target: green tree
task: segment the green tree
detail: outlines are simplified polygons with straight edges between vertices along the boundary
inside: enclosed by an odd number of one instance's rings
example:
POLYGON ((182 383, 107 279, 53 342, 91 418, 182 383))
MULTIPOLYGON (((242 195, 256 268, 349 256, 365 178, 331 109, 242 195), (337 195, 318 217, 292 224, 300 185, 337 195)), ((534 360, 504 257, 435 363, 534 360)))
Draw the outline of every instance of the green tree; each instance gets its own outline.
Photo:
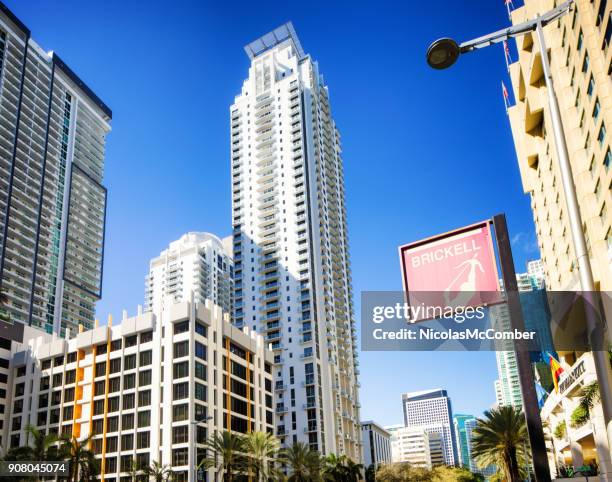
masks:
POLYGON ((525 421, 522 411, 511 406, 502 406, 484 413, 484 418, 478 419, 473 435, 472 453, 479 466, 483 468, 490 465, 496 465, 503 475, 507 482, 517 482, 523 479, 525 454, 524 450, 527 433, 525 421))
POLYGON ((70 469, 70 481, 75 482, 94 480, 99 473, 100 469, 99 462, 95 457, 94 452, 88 449, 91 437, 81 440, 73 436, 61 438, 62 442, 60 450, 64 458, 69 461, 70 469))
POLYGON ((561 440, 565 438, 566 434, 566 423, 565 421, 561 421, 556 425, 554 430, 553 433, 554 437, 561 440))
POLYGON ((164 482, 169 480, 172 472, 168 465, 163 465, 156 461, 153 461, 149 466, 142 469, 144 474, 147 478, 156 482, 164 482))
POLYGON ((289 473, 288 482, 313 482, 321 480, 322 462, 321 458, 318 452, 311 450, 307 444, 301 442, 297 442, 285 450, 283 454, 284 461, 287 467, 289 473))
MULTIPOLYGON (((56 434, 47 434, 43 431, 38 430, 35 426, 28 424, 25 429, 27 436, 27 445, 20 447, 15 447, 8 450, 5 459, 19 461, 56 461, 61 459, 57 443, 59 439, 56 434)), ((34 477, 34 480, 40 480, 40 477, 34 477)))
POLYGON ((280 442, 274 435, 266 432, 257 432, 249 432, 244 438, 244 447, 247 454, 249 470, 253 473, 255 481, 265 481, 274 478, 278 478, 279 474, 276 463, 280 461, 280 442))
POLYGON ((363 467, 361 464, 357 464, 345 455, 338 456, 334 454, 329 454, 324 460, 324 466, 323 471, 326 479, 336 482, 357 482, 361 477, 361 472, 363 467))
POLYGON ((207 450, 211 452, 211 456, 203 458, 199 463, 198 468, 202 467, 207 469, 212 467, 216 470, 222 472, 224 481, 228 482, 232 482, 236 473, 240 473, 245 471, 247 466, 245 454, 245 441, 243 436, 227 431, 213 434, 205 443, 207 450))
POLYGON ((366 468, 365 473, 365 481, 368 482, 375 482, 376 478, 376 467, 373 463, 366 468))
POLYGON ((433 476, 431 471, 426 468, 418 467, 414 467, 407 463, 394 463, 382 465, 376 472, 376 478, 377 482, 407 482, 411 481, 428 482, 433 482, 433 476))

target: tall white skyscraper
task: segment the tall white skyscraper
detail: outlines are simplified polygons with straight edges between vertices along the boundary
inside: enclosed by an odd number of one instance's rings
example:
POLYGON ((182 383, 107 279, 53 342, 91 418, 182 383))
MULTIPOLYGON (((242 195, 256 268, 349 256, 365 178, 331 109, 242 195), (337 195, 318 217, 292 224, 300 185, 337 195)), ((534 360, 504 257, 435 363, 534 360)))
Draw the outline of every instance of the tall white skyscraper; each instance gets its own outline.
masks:
POLYGON ((454 465, 458 461, 456 443, 452 413, 451 402, 446 390, 440 389, 426 390, 401 394, 404 413, 405 427, 422 428, 428 433, 437 433, 441 434, 444 450, 444 459, 446 465, 454 465))
POLYGON ((179 239, 170 243, 169 247, 161 252, 159 256, 151 260, 149 272, 145 279, 145 311, 161 312, 165 300, 169 300, 169 304, 191 300, 192 294, 194 302, 203 303, 208 299, 221 308, 223 312, 231 316, 233 293, 233 263, 231 258, 224 247, 223 241, 213 234, 203 232, 188 232, 179 239))
POLYGON ((248 77, 231 108, 231 149, 235 276, 235 324, 264 333, 275 352, 274 374, 277 379, 275 401, 277 433, 286 446, 299 440, 324 453, 344 454, 361 461, 361 449, 357 384, 358 368, 347 235, 340 138, 330 111, 329 94, 317 64, 302 48, 292 25, 288 23, 247 45, 245 49, 251 61, 248 77))

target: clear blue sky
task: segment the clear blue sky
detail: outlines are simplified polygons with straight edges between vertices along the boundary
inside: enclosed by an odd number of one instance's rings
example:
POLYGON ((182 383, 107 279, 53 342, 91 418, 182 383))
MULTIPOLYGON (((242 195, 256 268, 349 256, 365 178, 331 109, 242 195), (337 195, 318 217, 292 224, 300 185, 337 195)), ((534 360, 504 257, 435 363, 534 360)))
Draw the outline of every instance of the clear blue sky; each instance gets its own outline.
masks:
MULTIPOLYGON (((439 73, 426 67, 424 51, 431 40, 446 35, 465 40, 508 24, 504 0, 389 2, 270 1, 266 2, 159 1, 3 0, 31 29, 42 48, 55 50, 114 111, 113 130, 108 138, 105 183, 109 191, 103 301, 98 304, 101 319, 110 312, 119 317, 124 307, 132 313, 142 301, 148 260, 187 230, 204 230, 224 236, 230 233, 229 107, 247 73, 248 61, 243 45, 291 19, 306 51, 318 61, 330 89, 332 110, 343 138, 349 230, 355 298, 364 290, 402 289, 396 246, 506 211, 519 270, 527 260, 538 257, 528 196, 523 194, 499 81, 508 83, 501 45, 462 58, 454 68, 439 73)), ((455 412, 480 413, 494 402, 495 357, 493 353, 361 353, 362 417, 386 424, 402 422, 400 392, 441 386, 450 392, 455 412)))

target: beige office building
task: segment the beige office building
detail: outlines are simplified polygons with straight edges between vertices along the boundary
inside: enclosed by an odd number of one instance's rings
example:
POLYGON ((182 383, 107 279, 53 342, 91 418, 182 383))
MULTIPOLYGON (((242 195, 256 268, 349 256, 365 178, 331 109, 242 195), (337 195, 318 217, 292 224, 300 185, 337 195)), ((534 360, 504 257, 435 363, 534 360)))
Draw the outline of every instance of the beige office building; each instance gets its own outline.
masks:
MULTIPOLYGON (((569 152, 596 287, 604 291, 612 291, 612 202, 611 185, 612 179, 610 130, 612 126, 612 66, 610 42, 612 33, 611 3, 604 0, 577 0, 569 14, 544 28, 554 84, 557 94, 569 152)), ((510 65, 515 104, 508 109, 524 190, 531 195, 531 201, 547 286, 551 290, 579 289, 578 272, 556 153, 541 58, 536 33, 517 38, 518 60, 510 65)), ((535 17, 554 7, 554 1, 526 0, 524 6, 512 11, 512 22, 516 24, 535 17)))
MULTIPOLYGON (((8 396, 3 430, 3 450, 27 444, 26 426, 30 424, 47 433, 59 433, 84 440, 91 435, 90 447, 100 461, 100 480, 130 482, 130 465, 134 459, 140 468, 156 461, 171 467, 173 480, 187 482, 205 479, 205 474, 196 470, 197 463, 205 456, 205 442, 211 434, 224 430, 244 433, 251 431, 273 432, 273 354, 260 335, 247 329, 243 331, 230 324, 228 315, 208 300, 204 303, 189 301, 165 305, 160 312, 140 313, 111 326, 102 326, 70 336, 65 339, 26 327, 29 331, 17 337, 22 343, 6 341, 1 348, 12 346, 10 354, 0 353, 5 360, 10 359, 10 372, 0 378, 7 386, 8 396)), ((215 480, 212 468, 206 480, 215 480)), ((0 341, 6 336, 0 324, 0 341)))

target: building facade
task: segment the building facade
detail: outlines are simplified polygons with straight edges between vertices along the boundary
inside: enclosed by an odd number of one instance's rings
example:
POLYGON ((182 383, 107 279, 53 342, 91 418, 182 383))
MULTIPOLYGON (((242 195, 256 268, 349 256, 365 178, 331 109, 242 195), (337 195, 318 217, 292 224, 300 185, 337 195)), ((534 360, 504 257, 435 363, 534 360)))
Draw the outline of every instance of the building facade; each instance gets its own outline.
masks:
MULTIPOLYGON (((204 304, 187 301, 167 306, 159 313, 141 313, 131 318, 126 317, 116 326, 102 326, 79 333, 67 340, 48 335, 30 339, 13 354, 8 388, 13 400, 8 407, 4 435, 8 448, 26 445, 26 425, 31 424, 48 433, 59 433, 83 439, 91 435, 91 448, 101 463, 101 480, 130 480, 129 467, 134 459, 140 468, 154 461, 171 466, 175 480, 192 482, 204 475, 197 476, 195 468, 206 452, 203 444, 214 431, 231 430, 236 432, 259 431, 273 432, 272 379, 273 355, 260 335, 233 327, 219 307, 208 302, 204 304)), ((215 480, 211 471, 208 480, 215 480)))
POLYGON ((88 327, 93 326, 96 303, 101 295, 106 203, 106 190, 102 183, 103 179, 106 136, 110 130, 111 111, 56 53, 47 53, 30 37, 30 31, 4 4, 0 3, 0 151, 0 289, 9 298, 2 310, 2 319, 26 324, 64 335, 66 329, 76 330, 79 324, 88 327))
MULTIPOLYGON (((541 260, 529 261, 527 265, 528 273, 516 273, 517 285, 520 295, 524 321, 526 329, 536 331, 538 339, 539 351, 531 354, 532 362, 546 365, 542 353, 555 353, 550 326, 550 311, 548 307, 547 293, 544 287, 545 283, 541 260)), ((506 405, 522 408, 522 396, 516 354, 513 350, 505 350, 503 346, 495 352, 499 379, 495 381, 496 402, 497 406, 506 405)), ((509 329, 511 325, 510 321, 509 312, 505 303, 489 308, 493 324, 501 329, 509 329)), ((544 374, 548 374, 547 365, 545 370, 539 370, 544 374)))
POLYGON ((345 454, 355 460, 362 460, 358 394, 358 365, 347 235, 346 213, 340 137, 330 111, 329 94, 316 62, 304 52, 290 22, 244 47, 251 61, 248 77, 230 109, 231 135, 233 250, 235 265, 235 325, 262 332, 275 350, 275 377, 279 380, 275 395, 277 433, 285 446, 301 440, 322 453, 345 454))
POLYGON ((145 300, 144 311, 161 312, 164 302, 174 304, 178 302, 191 300, 192 292, 196 303, 204 303, 207 298, 221 308, 223 312, 232 315, 233 285, 233 262, 221 239, 212 234, 203 232, 189 232, 177 240, 170 243, 169 247, 161 252, 159 256, 151 260, 149 272, 145 280, 145 300))
POLYGON ((451 402, 446 390, 440 389, 427 390, 402 394, 402 401, 404 413, 404 422, 406 427, 422 429, 429 434, 436 433, 440 434, 443 446, 444 463, 450 466, 454 465, 458 462, 457 453, 456 440, 454 432, 454 425, 452 421, 452 411, 451 402))
POLYGON ((392 459, 390 437, 390 433, 381 426, 372 421, 361 422, 361 428, 364 468, 373 465, 378 468, 381 465, 390 463, 392 459))
POLYGON ((405 427, 404 425, 396 425, 385 428, 391 436, 390 440, 392 459, 392 463, 407 463, 416 467, 432 468, 434 466, 445 464, 444 454, 443 439, 441 434, 433 431, 429 432, 422 428, 405 427))
POLYGON ((474 426, 476 420, 473 415, 457 414, 453 416, 453 420, 456 439, 456 443, 458 454, 458 462, 461 466, 472 470, 471 453, 471 437, 467 436, 472 432, 468 432, 469 428, 474 426))
POLYGON ((559 389, 550 393, 541 410, 541 417, 547 433, 547 445, 552 476, 560 476, 558 472, 560 466, 581 467, 587 465, 597 466, 602 474, 610 474, 611 465, 605 425, 601 403, 596 401, 585 417, 579 408, 583 388, 597 380, 592 355, 588 353, 567 353, 559 358, 564 371, 559 380, 559 389))
MULTIPOLYGON (((610 47, 612 32, 611 3, 604 0, 576 0, 570 13, 543 29, 550 57, 551 71, 559 103, 585 235, 596 287, 603 291, 612 291, 612 183, 610 130, 612 125, 612 51, 610 47)), ((579 290, 578 272, 553 136, 537 36, 533 33, 516 38, 519 59, 510 65, 510 72, 516 104, 508 109, 524 191, 529 193, 548 290, 579 290)), ((553 3, 542 0, 526 0, 524 6, 513 11, 511 16, 514 24, 533 18, 553 7, 553 3)))

